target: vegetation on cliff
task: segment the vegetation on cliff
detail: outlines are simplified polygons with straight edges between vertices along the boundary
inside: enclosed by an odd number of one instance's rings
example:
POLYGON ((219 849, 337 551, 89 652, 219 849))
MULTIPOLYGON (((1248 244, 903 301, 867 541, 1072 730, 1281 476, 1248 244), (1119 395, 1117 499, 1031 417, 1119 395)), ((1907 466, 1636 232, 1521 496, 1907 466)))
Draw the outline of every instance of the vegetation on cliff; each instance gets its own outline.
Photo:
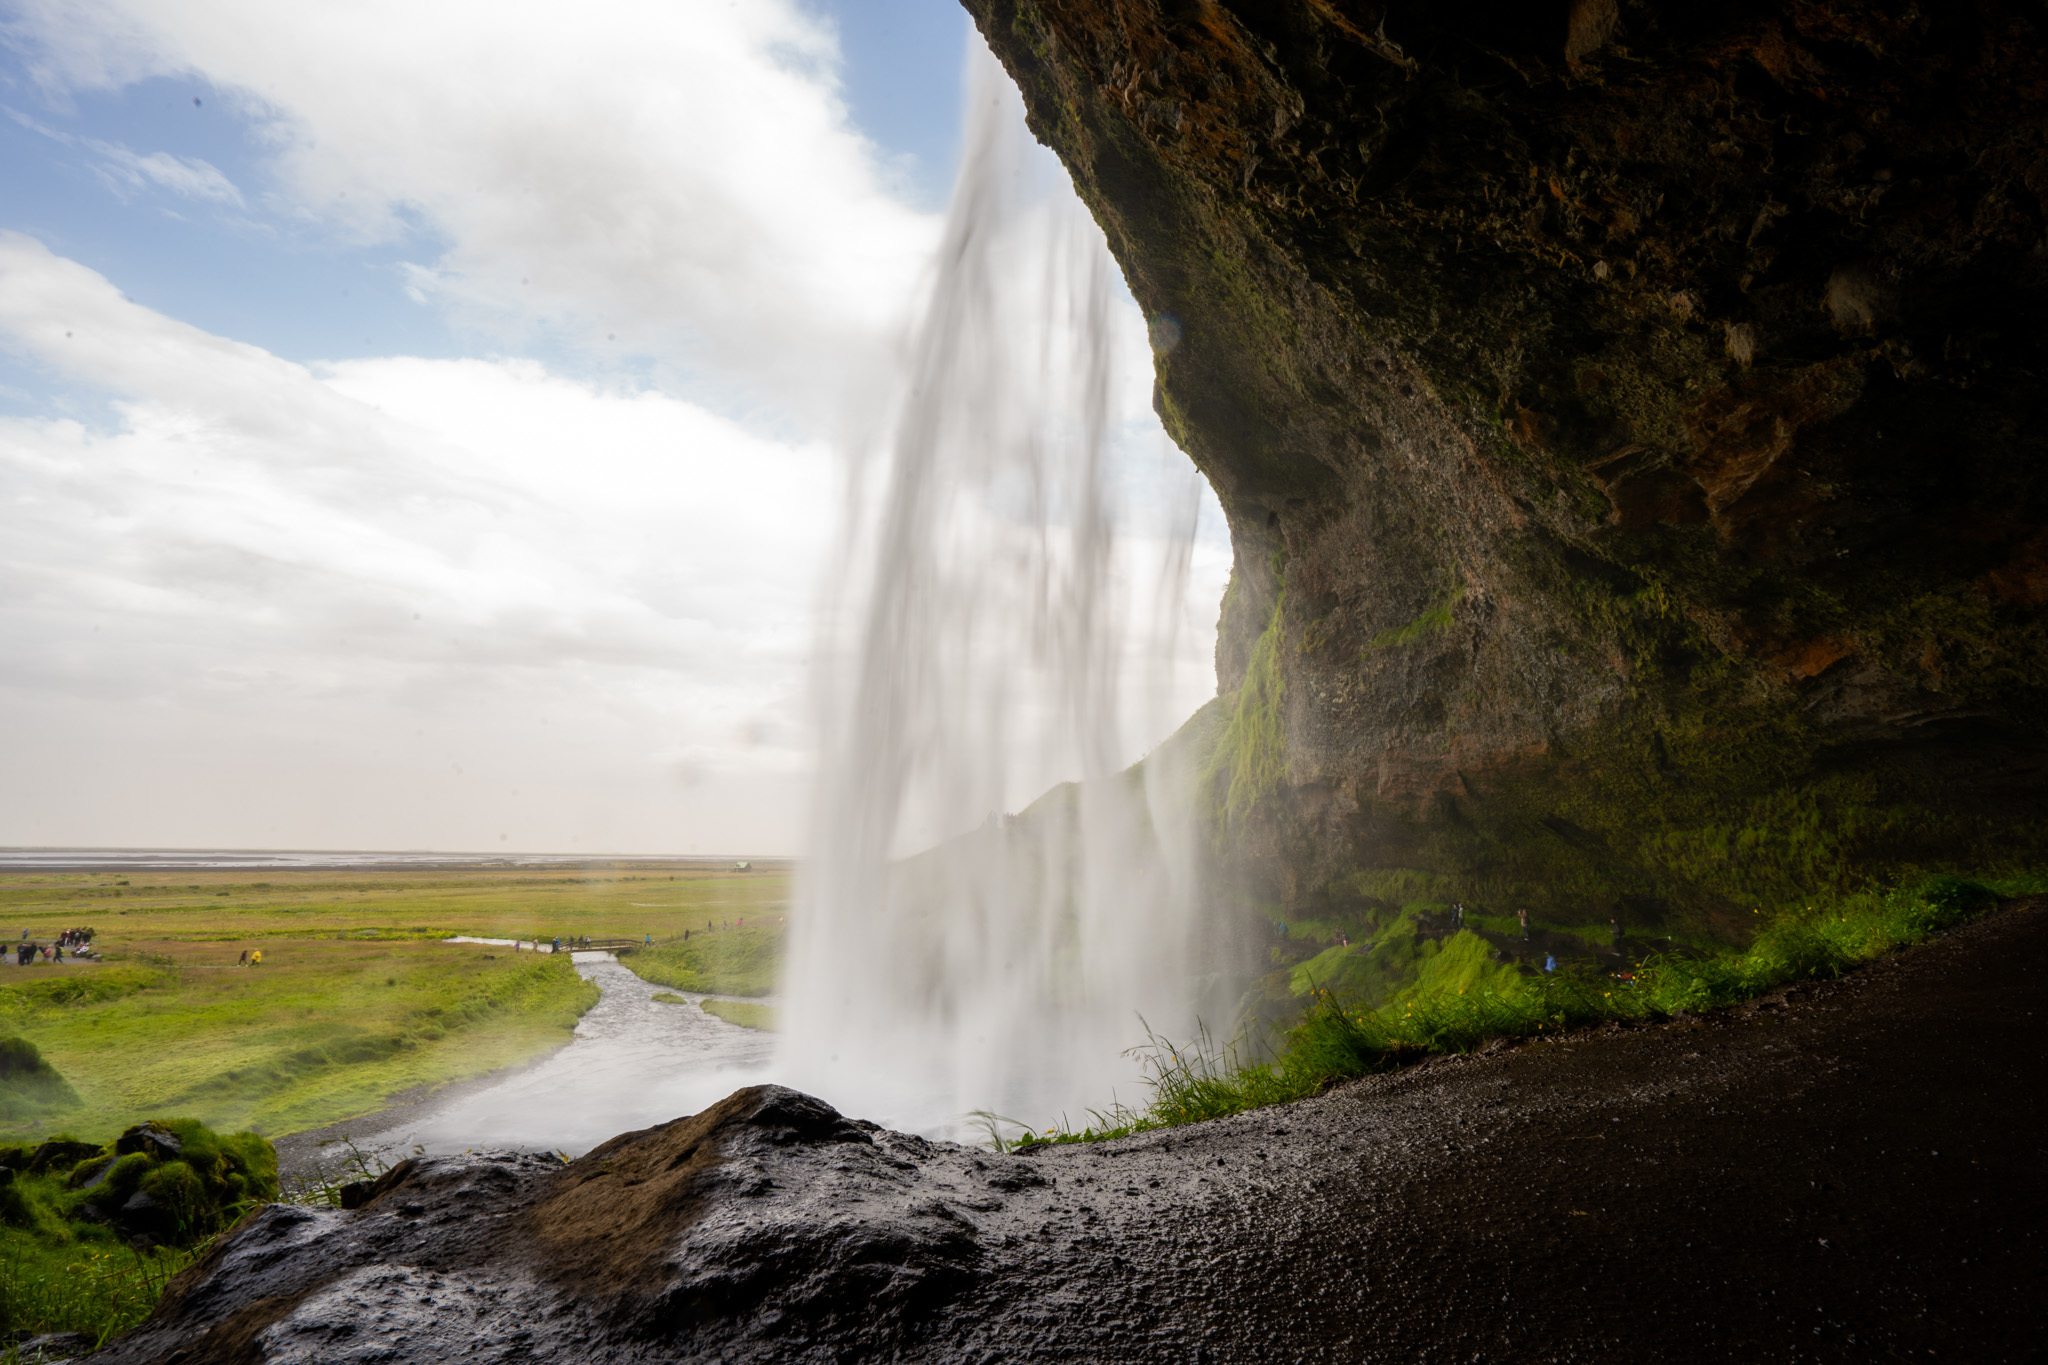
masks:
MULTIPOLYGON (((1092 1114, 1090 1124, 1009 1138, 990 1115, 990 1132, 999 1147, 1022 1141, 1089 1141, 1209 1119, 1308 1097, 1340 1081, 1440 1054, 1466 1052, 1503 1040, 1558 1034, 1604 1022, 1652 1022, 1730 1005, 1800 981, 1831 978, 1990 910, 2001 897, 2048 891, 2048 878, 2015 879, 1987 885, 1940 875, 1904 887, 1822 899, 1773 915, 1745 949, 1715 953, 1664 952, 1536 972, 1504 964, 1482 936, 1465 928, 1409 954, 1398 968, 1346 975, 1346 963, 1369 964, 1388 944, 1343 945, 1304 965, 1306 1008, 1271 1050, 1243 1038, 1219 1049, 1208 1038, 1186 1041, 1155 1038, 1138 1052, 1148 1068, 1153 1097, 1141 1110, 1122 1106, 1092 1114), (1311 968, 1331 973, 1340 985, 1320 984, 1311 968)), ((1389 937, 1394 944, 1414 944, 1414 925, 1404 920, 1389 937)))
POLYGON ((1286 740, 1284 730, 1285 679, 1281 667, 1284 593, 1251 651, 1243 679, 1225 703, 1228 716, 1214 740, 1204 772, 1205 779, 1218 787, 1220 816, 1225 824, 1240 818, 1277 789, 1286 776, 1286 740))

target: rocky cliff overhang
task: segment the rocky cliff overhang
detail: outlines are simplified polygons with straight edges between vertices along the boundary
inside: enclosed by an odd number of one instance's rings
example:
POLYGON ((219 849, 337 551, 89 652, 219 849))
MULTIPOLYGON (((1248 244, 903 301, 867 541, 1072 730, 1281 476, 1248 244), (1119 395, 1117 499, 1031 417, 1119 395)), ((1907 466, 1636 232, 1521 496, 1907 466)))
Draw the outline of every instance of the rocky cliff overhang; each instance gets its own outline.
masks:
POLYGON ((1228 796, 1225 841, 1254 886, 1285 903, 1374 891, 1389 869, 1426 872, 1444 894, 1569 895, 1586 904, 1676 900, 1707 912, 1896 861, 1992 858, 2041 815, 2048 550, 2040 311, 2048 253, 2048 36, 2037 8, 2012 2, 1903 7, 1884 3, 1344 3, 1339 0, 965 0, 1024 93, 1034 131, 1065 160, 1153 326, 1161 416, 1220 494, 1237 550, 1217 666, 1239 716, 1215 765, 1228 796), (1800 848, 1765 848, 1731 879, 1702 864, 1787 821, 1814 831, 1800 848))

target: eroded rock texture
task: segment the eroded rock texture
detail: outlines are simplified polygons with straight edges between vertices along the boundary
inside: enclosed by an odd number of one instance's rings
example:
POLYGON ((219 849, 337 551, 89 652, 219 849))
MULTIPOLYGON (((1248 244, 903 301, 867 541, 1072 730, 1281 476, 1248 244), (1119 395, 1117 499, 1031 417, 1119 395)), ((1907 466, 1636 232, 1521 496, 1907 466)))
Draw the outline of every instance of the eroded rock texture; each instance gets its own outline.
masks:
POLYGON ((1028 1161, 928 1142, 846 1119, 822 1101, 776 1086, 747 1088, 697 1116, 615 1138, 565 1167, 556 1156, 508 1153, 408 1160, 348 1199, 349 1211, 270 1205, 174 1284, 148 1325, 94 1360, 231 1365, 235 1362, 536 1361, 804 1358, 850 1352, 882 1357, 913 1347, 984 1274, 985 1245, 1014 1241, 1011 1231, 981 1225, 1006 1197, 1046 1182, 1028 1161))
POLYGON ((1437 893, 1652 923, 1673 914, 1733 931, 1751 904, 1910 862, 1993 865, 2039 851, 2048 502, 2039 376, 2048 190, 2048 34, 2036 8, 2016 3, 1643 3, 1638 0, 1388 3, 1353 0, 966 0, 984 34, 1023 88, 1035 131, 1067 162, 1154 326, 1161 414, 1222 496, 1237 552, 1218 663, 1231 717, 1215 763, 1219 817, 1252 891, 1292 909, 1437 893))

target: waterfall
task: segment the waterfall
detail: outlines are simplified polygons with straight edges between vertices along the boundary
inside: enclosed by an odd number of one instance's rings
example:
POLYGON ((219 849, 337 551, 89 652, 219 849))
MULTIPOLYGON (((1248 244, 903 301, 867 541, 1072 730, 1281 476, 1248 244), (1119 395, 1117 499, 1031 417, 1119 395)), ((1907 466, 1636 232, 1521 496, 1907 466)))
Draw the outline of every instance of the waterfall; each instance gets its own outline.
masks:
POLYGON ((835 635, 821 652, 822 773, 782 989, 779 1076, 860 1115, 920 1131, 960 1133, 969 1110, 989 1110, 1039 1124, 1145 1098, 1138 1064, 1124 1053, 1152 1029, 1181 1038, 1193 1029, 1210 968, 1195 879, 1198 831, 1189 798, 1194 757, 1169 744, 1130 770, 1132 734, 1161 735, 1177 717, 1162 715, 1185 593, 1201 481, 1145 413, 1144 431, 1118 414, 1117 362, 1148 364, 1134 309, 1120 308, 1112 259, 1058 163, 1030 137, 1016 90, 977 40, 970 51, 965 146, 930 293, 903 353, 889 433, 854 465, 835 635))

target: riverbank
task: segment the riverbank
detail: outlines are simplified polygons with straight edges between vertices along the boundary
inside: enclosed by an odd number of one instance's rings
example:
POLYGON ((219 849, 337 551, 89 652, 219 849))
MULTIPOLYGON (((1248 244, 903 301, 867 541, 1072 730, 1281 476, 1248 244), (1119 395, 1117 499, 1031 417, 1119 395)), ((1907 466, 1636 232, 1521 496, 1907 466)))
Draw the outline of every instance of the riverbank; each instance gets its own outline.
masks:
POLYGON ((1298 1103, 1130 1138, 1008 1156, 872 1130, 774 1087, 745 1092, 692 1119, 620 1137, 577 1164, 485 1155, 424 1163, 390 1180, 361 1213, 266 1210, 175 1293, 154 1325, 103 1358, 139 1362, 261 1333, 272 1352, 315 1349, 346 1325, 355 1350, 432 1348, 458 1323, 464 1350, 523 1358, 800 1360, 832 1353, 937 1358, 1316 1361, 2030 1358, 2038 1347, 2037 1295, 2048 1260, 2048 1177, 2037 1157, 2048 1106, 2048 1058, 2037 1045, 2048 969, 2048 909, 2036 898, 1838 980, 1799 985, 1711 1014, 1525 1041, 1359 1080, 1298 1103))
POLYGON ((704 996, 683 997, 681 1006, 659 1000, 666 992, 628 971, 609 952, 574 953, 575 971, 600 992, 598 1002, 583 1015, 566 1045, 520 1065, 453 1085, 414 1092, 377 1111, 279 1142, 279 1166, 288 1187, 374 1173, 414 1155, 504 1147, 574 1158, 622 1130, 659 1124, 706 1107, 736 1087, 763 1080, 773 1044, 766 1034, 729 1023, 704 1010, 704 996))
POLYGON ((687 992, 744 997, 763 997, 776 990, 785 942, 786 917, 780 913, 768 916, 707 915, 702 924, 690 923, 688 937, 672 937, 644 948, 631 948, 621 954, 621 962, 649 982, 687 992))
POLYGON ((784 870, 741 871, 726 863, 627 864, 107 870, 67 873, 0 867, 0 937, 47 939, 60 929, 91 924, 102 963, 0 968, 0 1035, 27 1038, 78 1102, 0 1117, 0 1141, 32 1141, 62 1130, 97 1142, 151 1116, 191 1116, 228 1131, 250 1128, 274 1138, 346 1123, 480 1076, 497 1076, 564 1047, 598 994, 567 961, 483 946, 446 947, 447 937, 665 939, 714 915, 779 915, 787 894, 784 870), (241 956, 261 951, 261 966, 243 966, 241 956))

